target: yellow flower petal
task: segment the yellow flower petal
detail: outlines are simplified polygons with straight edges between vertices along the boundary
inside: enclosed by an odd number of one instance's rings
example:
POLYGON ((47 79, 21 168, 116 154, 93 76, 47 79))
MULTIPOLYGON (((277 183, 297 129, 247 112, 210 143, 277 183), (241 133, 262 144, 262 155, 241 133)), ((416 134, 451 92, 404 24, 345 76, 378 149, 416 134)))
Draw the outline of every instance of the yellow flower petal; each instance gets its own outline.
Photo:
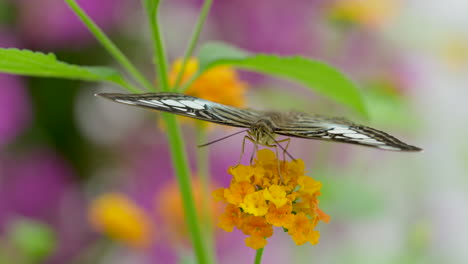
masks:
POLYGON ((272 150, 268 149, 262 149, 257 152, 257 161, 260 163, 276 163, 277 161, 275 153, 272 150))
POLYGON ((269 209, 267 215, 265 216, 268 223, 278 227, 285 226, 291 223, 292 219, 292 206, 288 204, 286 204, 279 208, 277 208, 274 204, 270 203, 269 205, 269 209))
POLYGON ((247 246, 253 249, 257 250, 265 247, 267 243, 267 241, 265 238, 258 236, 250 236, 245 239, 246 246, 247 246))
POLYGON ((320 220, 326 223, 330 223, 329 222, 331 219, 331 217, 320 209, 318 208, 317 207, 317 212, 319 220, 320 220))
POLYGON ((244 201, 244 202, 240 204, 240 206, 244 211, 245 212, 251 214, 255 216, 261 216, 265 215, 268 211, 268 206, 264 198, 264 196, 263 191, 259 191, 252 193, 245 196, 244 201))
POLYGON ((273 229, 271 224, 267 223, 267 222, 264 217, 248 215, 247 215, 242 219, 242 223, 240 224, 240 228, 244 234, 248 235, 264 237, 269 237, 273 235, 273 229))
POLYGON ((308 194, 312 194, 316 193, 320 190, 322 185, 319 181, 315 181, 313 178, 306 176, 300 176, 298 179, 298 184, 299 184, 301 188, 300 191, 308 194))
POLYGON ((218 226, 224 230, 228 232, 232 232, 234 227, 235 227, 241 224, 242 216, 242 214, 240 210, 237 206, 230 204, 229 203, 226 207, 225 212, 220 216, 218 226))
POLYGON ((265 200, 267 200, 275 204, 278 208, 283 206, 284 205, 289 201, 286 197, 286 192, 281 186, 277 185, 273 185, 269 187, 269 188, 264 190, 264 196, 265 200))
POLYGON ((255 187, 248 182, 244 181, 242 182, 236 182, 232 183, 230 187, 224 190, 224 197, 226 198, 227 202, 232 204, 237 205, 241 204, 244 200, 244 197, 247 195, 255 192, 255 187))
POLYGON ((307 242, 309 242, 314 245, 318 243, 319 236, 320 236, 318 231, 313 230, 314 226, 306 215, 305 213, 301 212, 292 216, 292 220, 286 227, 288 230, 288 234, 292 235, 292 238, 297 245, 301 245, 307 242))
POLYGON ((251 178, 254 174, 254 171, 251 166, 247 166, 240 164, 237 166, 231 166, 228 171, 233 177, 236 182, 243 182, 241 181, 251 182, 251 178))

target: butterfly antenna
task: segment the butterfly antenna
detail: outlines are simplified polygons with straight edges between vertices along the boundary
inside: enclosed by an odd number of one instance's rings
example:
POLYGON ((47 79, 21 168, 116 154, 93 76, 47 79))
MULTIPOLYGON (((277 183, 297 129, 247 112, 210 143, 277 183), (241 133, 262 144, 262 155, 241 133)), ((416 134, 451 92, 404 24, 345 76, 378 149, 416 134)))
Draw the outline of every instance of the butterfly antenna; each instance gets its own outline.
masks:
POLYGON ((201 145, 198 145, 199 148, 207 146, 212 144, 223 140, 231 137, 241 133, 247 132, 250 129, 245 129, 247 130, 242 130, 229 135, 212 141, 201 145))
POLYGON ((295 160, 293 156, 277 141, 271 134, 267 133, 267 134, 276 144, 278 146, 284 151, 291 160, 295 160))

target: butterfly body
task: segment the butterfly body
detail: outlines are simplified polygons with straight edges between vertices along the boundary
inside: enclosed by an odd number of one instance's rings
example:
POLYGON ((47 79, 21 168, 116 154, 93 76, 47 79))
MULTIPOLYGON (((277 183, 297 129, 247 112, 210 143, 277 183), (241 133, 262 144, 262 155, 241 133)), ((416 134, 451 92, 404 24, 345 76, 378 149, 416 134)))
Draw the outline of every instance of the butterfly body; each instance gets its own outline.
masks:
POLYGON ((387 150, 400 151, 420 151, 421 149, 407 144, 382 131, 365 126, 355 124, 343 118, 331 118, 318 115, 312 115, 300 112, 289 112, 261 111, 250 109, 244 109, 220 104, 199 98, 177 93, 164 93, 131 94, 103 93, 98 95, 120 103, 157 110, 163 111, 210 122, 235 127, 248 128, 247 134, 257 143, 268 147, 274 144, 276 135, 281 135, 292 137, 315 139, 355 144, 387 150))
POLYGON ((254 123, 251 126, 247 132, 250 137, 257 143, 261 145, 268 146, 270 146, 275 144, 275 138, 276 136, 274 132, 274 124, 270 118, 266 116, 267 117, 261 117, 254 123))

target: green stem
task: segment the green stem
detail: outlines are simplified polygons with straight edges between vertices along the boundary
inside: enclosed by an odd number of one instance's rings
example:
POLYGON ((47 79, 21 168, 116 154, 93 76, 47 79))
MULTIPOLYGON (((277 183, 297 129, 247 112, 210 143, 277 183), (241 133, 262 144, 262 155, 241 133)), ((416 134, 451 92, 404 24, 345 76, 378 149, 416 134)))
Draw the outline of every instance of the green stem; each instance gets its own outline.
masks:
POLYGON ((260 248, 262 249, 258 249, 256 252, 255 260, 254 264, 260 264, 261 262, 262 257, 264 249, 265 248, 260 248))
MULTIPOLYGON (((204 234, 205 241, 208 247, 211 259, 215 259, 214 244, 213 224, 211 216, 213 215, 211 204, 212 204, 211 193, 211 175, 209 169, 209 149, 206 147, 202 147, 197 149, 197 174, 200 180, 201 184, 201 199, 202 213, 203 217, 202 220, 205 224, 204 229, 205 236, 204 234)), ((205 143, 207 141, 206 128, 202 123, 202 121, 197 121, 196 130, 196 134, 197 142, 201 143, 205 143)))
MULTIPOLYGON (((163 113, 162 116, 165 122, 173 166, 176 174, 180 192, 182 196, 183 205, 188 229, 190 233, 193 246, 198 262, 199 263, 205 263, 210 264, 215 262, 211 259, 203 239, 200 224, 196 212, 193 196, 191 182, 190 171, 185 151, 184 142, 181 132, 174 115, 163 113)), ((158 22, 158 11, 160 0, 142 0, 148 16, 155 53, 156 70, 158 75, 158 84, 162 91, 170 91, 167 75, 167 61, 161 34, 158 22)))
POLYGON ((181 68, 177 76, 176 81, 173 87, 178 88, 180 84, 183 74, 184 74, 187 62, 192 55, 195 47, 199 39, 201 31, 206 20, 208 14, 210 10, 213 0, 205 0, 198 18, 197 23, 193 32, 192 35, 191 39, 188 46, 183 59, 181 68))
MULTIPOLYGON (((187 90, 194 81, 199 77, 200 77, 200 73, 198 72, 196 73, 186 82, 177 90, 182 93, 186 91, 184 90, 187 90)), ((207 70, 208 69, 205 69, 205 73, 207 70)))
POLYGON ((194 249, 197 257, 198 263, 214 263, 213 259, 210 258, 203 240, 200 226, 198 220, 194 203, 187 157, 185 151, 184 143, 179 126, 178 125, 175 116, 167 113, 162 113, 162 117, 164 118, 167 129, 167 133, 173 165, 175 170, 182 198, 183 204, 185 210, 186 222, 190 231, 190 233, 194 249))
POLYGON ((159 9, 160 0, 142 0, 148 17, 152 38, 154 49, 154 62, 156 66, 156 71, 157 75, 158 85, 162 91, 169 91, 170 89, 167 72, 167 61, 166 54, 161 32, 158 21, 159 15, 158 9, 159 9))
POLYGON ((141 93, 142 91, 138 88, 132 85, 126 81, 124 80, 120 80, 122 81, 114 82, 114 83, 118 84, 123 87, 127 90, 132 93, 141 93))
POLYGON ((136 68, 124 54, 120 50, 105 34, 76 2, 75 0, 64 0, 73 11, 86 26, 95 37, 108 52, 122 65, 137 82, 148 90, 152 90, 153 86, 136 68))

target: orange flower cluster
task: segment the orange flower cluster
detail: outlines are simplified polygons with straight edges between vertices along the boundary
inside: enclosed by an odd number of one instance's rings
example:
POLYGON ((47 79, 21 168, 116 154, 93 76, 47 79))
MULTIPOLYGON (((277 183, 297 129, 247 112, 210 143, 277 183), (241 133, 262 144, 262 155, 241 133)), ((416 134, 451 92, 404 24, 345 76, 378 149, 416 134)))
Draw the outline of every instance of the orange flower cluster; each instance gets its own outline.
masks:
MULTIPOLYGON (((196 79, 184 93, 193 96, 205 99, 211 101, 227 105, 238 107, 243 107, 245 104, 245 96, 244 96, 247 85, 245 82, 241 81, 237 73, 233 68, 226 66, 217 66, 204 72, 200 77, 196 79)), ((199 64, 197 58, 190 58, 187 62, 184 72, 181 79, 182 84, 186 83, 199 70, 199 64)), ((182 60, 178 59, 173 64, 169 76, 169 81, 173 86, 182 67, 182 60)))
POLYGON ((257 152, 255 163, 249 166, 241 165, 230 167, 229 172, 233 177, 229 187, 219 189, 214 192, 215 198, 226 203, 225 212, 221 215, 218 226, 230 233, 236 227, 249 237, 245 239, 246 245, 254 249, 263 248, 267 243, 266 238, 273 236, 273 226, 285 228, 297 245, 306 243, 317 244, 320 234, 314 229, 320 220, 328 223, 330 217, 318 208, 318 198, 320 194, 321 183, 310 177, 304 175, 304 163, 301 159, 288 162, 278 160, 274 152, 268 149, 263 149, 257 152))

